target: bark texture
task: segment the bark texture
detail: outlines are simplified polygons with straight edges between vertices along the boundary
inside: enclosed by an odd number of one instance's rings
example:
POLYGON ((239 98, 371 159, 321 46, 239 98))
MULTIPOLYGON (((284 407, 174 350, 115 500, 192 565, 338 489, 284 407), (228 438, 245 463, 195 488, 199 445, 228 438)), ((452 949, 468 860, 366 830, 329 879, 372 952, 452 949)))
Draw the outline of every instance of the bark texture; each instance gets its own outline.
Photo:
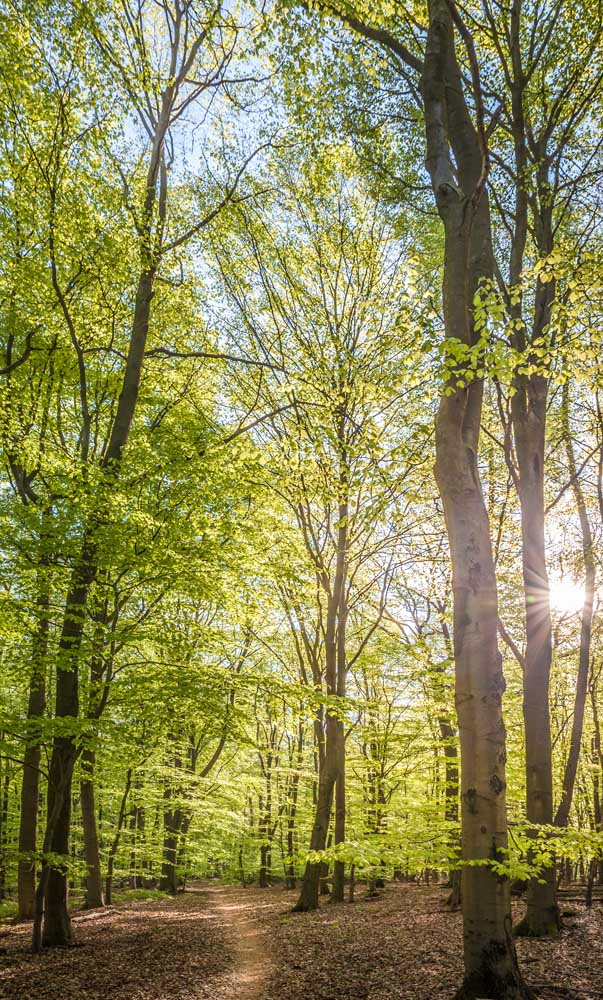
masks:
MULTIPOLYGON (((443 503, 452 561, 455 676, 455 699, 459 726, 461 761, 462 858, 471 864, 464 868, 462 893, 465 975, 458 997, 518 998, 527 996, 518 968, 511 932, 509 880, 499 876, 489 863, 501 859, 507 847, 505 731, 502 714, 502 659, 497 644, 497 589, 489 525, 477 462, 483 387, 478 379, 468 381, 460 369, 440 401, 436 423, 436 478, 443 503)), ((445 235, 443 294, 445 335, 470 346, 474 343, 473 300, 481 278, 491 275, 492 255, 488 201, 484 186, 487 173, 487 151, 471 120, 463 96, 464 89, 455 52, 451 9, 444 0, 433 0, 429 5, 430 21, 422 81, 427 143, 427 165, 445 235), (456 171, 452 164, 450 150, 454 153, 456 171)))

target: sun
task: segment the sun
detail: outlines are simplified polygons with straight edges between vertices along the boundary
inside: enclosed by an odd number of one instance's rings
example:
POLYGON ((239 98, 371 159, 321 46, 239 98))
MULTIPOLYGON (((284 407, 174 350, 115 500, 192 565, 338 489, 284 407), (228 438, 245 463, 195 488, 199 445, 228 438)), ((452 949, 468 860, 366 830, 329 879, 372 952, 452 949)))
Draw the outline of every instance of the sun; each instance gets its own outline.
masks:
POLYGON ((550 579, 549 585, 550 603, 552 610, 564 615, 574 614, 580 611, 583 605, 584 599, 584 586, 570 577, 555 577, 550 579))

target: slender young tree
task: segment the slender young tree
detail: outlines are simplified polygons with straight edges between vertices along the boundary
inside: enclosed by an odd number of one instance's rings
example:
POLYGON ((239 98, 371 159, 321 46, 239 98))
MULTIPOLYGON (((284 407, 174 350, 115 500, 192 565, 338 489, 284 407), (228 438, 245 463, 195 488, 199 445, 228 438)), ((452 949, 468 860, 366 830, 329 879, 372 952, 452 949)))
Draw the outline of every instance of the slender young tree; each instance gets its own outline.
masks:
MULTIPOLYGON (((53 81, 57 126, 47 166, 42 169, 48 215, 49 273, 57 310, 75 352, 79 375, 80 429, 77 443, 78 459, 87 482, 87 497, 64 603, 63 620, 57 645, 55 718, 60 721, 50 757, 47 814, 43 848, 45 859, 37 889, 33 938, 34 950, 71 941, 71 926, 67 904, 67 871, 47 858, 68 857, 72 779, 78 753, 79 675, 85 648, 88 600, 97 583, 104 557, 100 540, 111 519, 110 498, 118 484, 140 394, 156 283, 176 251, 196 236, 233 196, 246 165, 241 166, 211 200, 211 195, 197 208, 195 220, 188 225, 169 216, 170 196, 169 179, 173 161, 174 128, 183 118, 224 83, 237 45, 238 27, 223 6, 160 3, 162 33, 154 52, 150 46, 150 25, 156 14, 149 3, 126 5, 118 10, 110 24, 87 9, 79 20, 71 60, 50 69, 53 81), (62 215, 72 143, 81 139, 81 112, 73 95, 75 81, 86 69, 77 61, 83 50, 101 59, 107 79, 115 80, 126 110, 139 118, 147 144, 144 178, 137 167, 129 178, 110 151, 105 158, 113 167, 133 229, 137 255, 133 278, 132 309, 129 332, 119 356, 123 361, 112 400, 104 399, 102 442, 90 400, 91 385, 85 346, 85 322, 74 304, 74 290, 81 279, 78 270, 69 275, 62 215)), ((98 144, 103 146, 102 122, 92 125, 98 144)), ((107 134, 107 145, 115 140, 107 134)))

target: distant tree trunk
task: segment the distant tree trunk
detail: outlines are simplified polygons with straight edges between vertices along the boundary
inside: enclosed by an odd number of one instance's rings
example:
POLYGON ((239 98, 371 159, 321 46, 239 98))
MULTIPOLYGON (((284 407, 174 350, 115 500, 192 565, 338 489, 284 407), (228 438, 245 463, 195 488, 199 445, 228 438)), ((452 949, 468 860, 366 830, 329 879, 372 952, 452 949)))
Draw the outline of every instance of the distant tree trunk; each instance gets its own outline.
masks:
MULTIPOLYGON (((384 781, 384 768, 383 749, 378 740, 372 736, 363 746, 363 754, 367 761, 366 788, 366 836, 378 838, 384 831, 386 799, 383 785, 384 781)), ((377 712, 369 705, 367 714, 368 724, 368 729, 377 732, 377 712)), ((369 880, 369 891, 384 887, 383 878, 372 871, 369 880)), ((369 688, 367 683, 366 689, 368 693, 369 688)))
POLYGON ((176 894, 178 888, 177 877, 177 858, 182 818, 182 811, 177 808, 164 813, 164 831, 163 852, 162 873, 160 881, 160 889, 171 894, 176 894))
POLYGON ((295 815, 287 817, 287 860, 285 868, 286 887, 289 889, 296 889, 296 880, 295 865, 293 861, 295 849, 295 815))
POLYGON ((114 837, 109 851, 108 864, 105 886, 105 903, 109 906, 112 902, 112 898, 114 867, 115 859, 119 845, 126 814, 126 805, 131 786, 132 776, 132 769, 130 768, 126 773, 126 778, 124 790, 120 804, 114 837))
MULTIPOLYGON (((598 708, 598 700, 597 683, 600 673, 595 674, 593 657, 590 668, 589 691, 593 722, 592 754, 593 772, 595 823, 596 828, 599 833, 603 832, 603 805, 601 797, 601 789, 603 785, 603 748, 598 708)), ((603 858, 599 857, 597 862, 598 880, 599 884, 603 886, 603 858)))
MULTIPOLYGON (((183 793, 181 786, 175 788, 173 782, 168 779, 164 790, 164 807, 163 811, 164 825, 162 872, 160 882, 160 890, 173 894, 177 893, 177 853, 183 817, 183 811, 181 807, 173 804, 175 798, 181 797, 183 793)), ((176 775, 180 774, 182 763, 181 757, 177 753, 173 761, 173 765, 176 775)), ((170 735, 169 739, 173 741, 174 737, 170 735)))
MULTIPOLYGON (((335 750, 337 761, 337 776, 335 790, 335 846, 344 843, 346 834, 346 774, 345 729, 343 719, 337 719, 337 741, 335 750)), ((342 571, 344 577, 340 591, 337 637, 337 695, 343 699, 346 693, 347 668, 346 655, 346 631, 347 617, 345 575, 345 561, 342 571)), ((345 862, 336 858, 333 867, 333 876, 331 894, 331 903, 344 903, 345 875, 345 862)), ((348 508, 347 502, 342 502, 339 508, 339 528, 338 549, 342 555, 342 562, 346 559, 348 508)), ((342 464, 344 477, 347 467, 347 460, 345 456, 342 464)))
POLYGON ((269 844, 262 844, 260 850, 260 860, 259 883, 260 888, 268 888, 271 884, 271 869, 272 865, 271 856, 271 849, 269 844))
POLYGON ((272 785, 275 747, 274 743, 275 735, 275 728, 270 724, 270 743, 265 757, 260 757, 265 784, 265 795, 260 795, 258 804, 259 822, 260 853, 259 887, 268 888, 271 884, 272 854, 272 841, 274 833, 272 826, 272 785))
MULTIPOLYGON (((528 824, 549 825, 553 822, 552 754, 549 703, 549 688, 552 651, 552 632, 545 550, 544 519, 544 462, 546 413, 548 382, 543 376, 532 376, 529 382, 522 376, 512 403, 512 418, 518 469, 522 532, 522 559, 525 605, 526 641, 523 675, 523 706, 526 748, 526 812, 528 824)), ((526 916, 516 928, 516 933, 531 936, 556 936, 559 929, 559 913, 556 901, 556 878, 554 866, 541 869, 528 883, 526 916)))
MULTIPOLYGON (((84 855, 87 869, 85 907, 90 908, 98 908, 104 906, 95 795, 95 774, 96 754, 89 742, 85 742, 81 751, 81 770, 80 793, 82 816, 84 848, 84 855)), ((86 717, 92 724, 101 717, 108 701, 113 662, 113 654, 106 655, 106 632, 109 625, 112 634, 117 626, 119 612, 116 608, 110 620, 108 599, 104 597, 92 616, 95 623, 95 632, 93 636, 93 654, 91 658, 86 717)))
MULTIPOLYGON (((145 824, 145 813, 143 805, 136 803, 132 809, 130 820, 130 827, 132 843, 132 848, 130 858, 130 868, 132 873, 131 882, 132 889, 142 888, 143 878, 140 860, 140 840, 144 832, 145 824)), ((135 790, 139 792, 142 784, 139 774, 135 781, 135 790)))
POLYGON ((298 724, 298 731, 296 761, 297 766, 291 777, 289 787, 289 799, 287 813, 286 838, 287 852, 287 861, 285 867, 286 887, 290 889, 296 889, 295 854, 296 845, 295 840, 297 808, 299 789, 300 770, 302 765, 303 743, 303 724, 301 719, 298 724))
POLYGON ((582 610, 579 657, 570 745, 564 773, 561 799, 555 817, 555 825, 562 827, 567 826, 573 797, 582 739, 585 706, 588 688, 596 573, 594 542, 587 507, 577 469, 569 415, 569 382, 565 382, 562 391, 562 420, 569 474, 581 528, 583 561, 585 574, 584 601, 582 610))
MULTIPOLYGON (((459 774, 458 751, 458 735, 452 720, 446 711, 442 711, 437 720, 444 752, 445 778, 445 799, 444 812, 446 823, 457 826, 459 821, 459 774)), ((452 912, 457 911, 461 905, 461 870, 453 867, 449 873, 450 893, 446 904, 452 912)), ((442 633, 448 657, 452 660, 454 656, 453 644, 448 623, 444 616, 445 604, 439 604, 438 608, 442 633)), ((459 837, 451 832, 449 843, 451 855, 458 856, 460 849, 459 837)), ((444 666, 433 664, 436 674, 443 675, 444 666)), ((436 688, 435 695, 441 700, 441 691, 436 688)))
MULTIPOLYGON (((319 896, 329 896, 330 892, 329 885, 330 863, 326 860, 320 864, 319 879, 319 896)), ((332 823, 328 834, 326 846, 327 851, 330 851, 333 845, 333 840, 332 823)))
MULTIPOLYGON (((18 865, 18 920, 29 920, 34 918, 36 878, 35 863, 32 856, 36 850, 39 800, 41 748, 38 733, 32 740, 32 733, 28 731, 28 744, 25 751, 20 803, 19 850, 20 855, 30 855, 29 859, 20 857, 18 865)), ((34 724, 44 716, 46 705, 46 660, 48 645, 49 622, 48 617, 50 593, 46 576, 47 568, 42 564, 38 582, 37 609, 38 619, 32 654, 32 668, 27 713, 28 725, 34 724)))
MULTIPOLYGON (((6 865, 5 860, 8 853, 9 838, 8 821, 10 794, 10 784, 11 778, 9 768, 9 761, 6 760, 5 767, 0 784, 0 900, 6 899, 6 865)), ((2 773, 2 767, 0 766, 0 776, 2 773)), ((0 765, 3 762, 0 756, 0 765)))
POLYGON ((245 875, 243 857, 244 859, 244 852, 243 843, 242 840, 239 846, 238 856, 239 878, 242 887, 245 888, 246 886, 246 879, 245 875))
MULTIPOLYGON (((339 518, 338 537, 335 578, 327 601, 325 640, 326 685, 328 694, 332 696, 345 691, 345 666, 345 622, 341 630, 341 618, 345 597, 347 530, 347 515, 339 518), (338 648, 338 626, 340 631, 341 643, 338 648)), ((316 852, 325 850, 331 815, 335 785, 340 774, 343 787, 342 754, 344 761, 343 723, 328 711, 325 724, 326 738, 323 753, 319 753, 319 776, 316 809, 309 850, 316 852)), ((300 896, 294 910, 298 912, 318 909, 321 872, 321 862, 307 861, 304 873, 300 896)), ((343 811, 340 815, 339 832, 345 831, 345 792, 343 792, 343 811)))
POLYGON ((594 883, 598 865, 597 859, 591 859, 589 863, 588 872, 586 893, 585 896, 585 905, 588 910, 592 907, 592 903, 594 883))
POLYGON ((81 754, 82 776, 80 787, 80 796, 82 816, 84 847, 84 854, 87 870, 85 904, 86 908, 98 908, 104 905, 98 835, 94 782, 94 774, 96 754, 91 748, 85 747, 81 754))
MULTIPOLYGON (((528 825, 551 825, 553 818, 552 748, 550 724, 549 695, 552 650, 552 630, 545 544, 544 468, 549 376, 538 371, 529 375, 517 370, 513 382, 514 394, 511 399, 511 421, 516 460, 515 469, 510 450, 506 449, 507 461, 516 486, 520 503, 526 642, 523 669, 523 707, 525 738, 526 809, 528 825)), ((511 62, 511 114, 514 150, 515 193, 509 272, 509 285, 516 292, 509 308, 512 322, 511 345, 517 352, 529 354, 533 341, 546 339, 555 292, 555 281, 536 280, 532 322, 524 322, 521 288, 526 244, 530 227, 529 212, 533 214, 532 227, 539 253, 546 258, 552 251, 554 194, 545 137, 538 153, 538 167, 533 173, 538 196, 530 200, 525 178, 530 171, 530 146, 526 121, 527 80, 522 67, 521 7, 515 4, 509 20, 509 38, 513 54, 511 62)), ((560 924, 556 896, 555 870, 553 865, 542 869, 528 882, 526 915, 515 931, 532 936, 557 936, 560 924)))

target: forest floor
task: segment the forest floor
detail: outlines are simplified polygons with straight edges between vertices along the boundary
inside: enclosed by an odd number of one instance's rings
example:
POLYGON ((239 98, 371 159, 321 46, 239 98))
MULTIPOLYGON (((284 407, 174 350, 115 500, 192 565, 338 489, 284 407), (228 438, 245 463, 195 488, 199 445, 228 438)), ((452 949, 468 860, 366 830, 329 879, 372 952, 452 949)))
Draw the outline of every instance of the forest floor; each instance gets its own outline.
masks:
MULTIPOLYGON (((461 979, 461 917, 444 910, 445 890, 415 885, 389 885, 376 899, 368 899, 361 886, 354 905, 324 906, 315 914, 291 914, 295 895, 278 886, 268 890, 204 883, 177 897, 128 902, 108 909, 75 913, 74 926, 77 946, 49 951, 35 957, 29 951, 30 924, 0 928, 0 1000, 450 1000, 461 979)), ((523 972, 541 1000, 603 1000, 603 907, 598 899, 589 912, 575 900, 562 903, 572 913, 558 942, 517 941, 517 947, 523 972)))

